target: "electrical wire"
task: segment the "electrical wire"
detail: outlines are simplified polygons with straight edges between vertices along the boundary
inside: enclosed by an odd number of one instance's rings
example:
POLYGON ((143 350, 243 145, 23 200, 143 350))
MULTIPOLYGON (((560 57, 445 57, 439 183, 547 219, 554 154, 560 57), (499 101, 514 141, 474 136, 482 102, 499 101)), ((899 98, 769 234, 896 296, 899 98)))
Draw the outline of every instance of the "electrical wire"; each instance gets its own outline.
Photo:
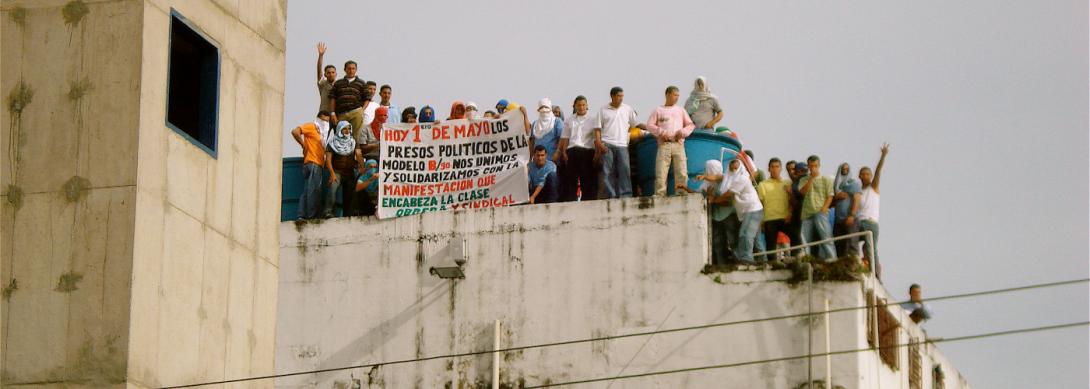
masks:
MULTIPOLYGON (((810 354, 726 364, 713 365, 652 372, 622 376, 597 378, 533 386, 526 386, 525 389, 552 387, 625 379, 699 371, 752 365, 805 359, 812 357, 819 357, 848 354, 876 350, 872 347, 858 349, 837 351, 826 353, 810 354)), ((898 348, 923 343, 945 343, 1002 336, 1062 329, 1076 327, 1090 326, 1090 321, 1085 321, 1047 326, 1026 328, 1011 330, 970 335, 948 338, 933 339, 920 342, 913 342, 879 347, 883 349, 898 348)))
MULTIPOLYGON (((422 362, 433 360, 518 351, 531 349, 560 346, 600 341, 605 341, 666 333, 680 332, 770 321, 799 318, 827 313, 845 312, 872 308, 871 304, 861 306, 840 308, 814 312, 708 324, 625 334, 554 342, 489 350, 439 355, 349 366, 251 377, 163 387, 159 389, 178 389, 259 380, 281 378, 302 375, 368 368, 380 366, 422 362)), ((1090 278, 1079 279, 973 292, 921 299, 924 302, 932 302, 1014 292, 1090 282, 1090 278)), ((902 304, 911 300, 884 304, 885 306, 902 304)), ((619 379, 627 377, 622 375, 619 379)))

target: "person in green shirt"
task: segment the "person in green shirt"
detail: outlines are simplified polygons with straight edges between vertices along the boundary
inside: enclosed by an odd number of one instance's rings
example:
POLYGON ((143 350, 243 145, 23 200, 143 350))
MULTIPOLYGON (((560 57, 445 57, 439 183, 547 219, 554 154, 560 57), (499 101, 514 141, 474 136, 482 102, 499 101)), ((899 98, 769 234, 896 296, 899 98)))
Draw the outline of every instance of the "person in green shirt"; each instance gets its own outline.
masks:
MULTIPOLYGON (((801 220, 800 237, 803 244, 813 241, 825 240, 830 238, 832 229, 829 222, 828 213, 834 194, 833 181, 831 177, 821 175, 819 171, 820 167, 820 158, 812 154, 807 160, 809 175, 801 179, 799 191, 803 196, 800 220, 801 220)), ((834 262, 837 256, 834 243, 830 241, 819 245, 818 257, 828 262, 834 262)))

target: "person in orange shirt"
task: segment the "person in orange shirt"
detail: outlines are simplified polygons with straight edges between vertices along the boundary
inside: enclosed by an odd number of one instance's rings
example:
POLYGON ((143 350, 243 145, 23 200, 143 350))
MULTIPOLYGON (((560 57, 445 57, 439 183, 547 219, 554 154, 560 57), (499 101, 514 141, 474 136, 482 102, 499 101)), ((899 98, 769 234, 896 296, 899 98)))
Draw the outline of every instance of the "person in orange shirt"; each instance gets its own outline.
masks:
POLYGON ((304 187, 299 200, 297 222, 318 218, 321 206, 322 184, 322 167, 325 161, 325 153, 322 141, 322 135, 319 129, 323 127, 323 122, 328 123, 331 116, 329 112, 324 110, 319 112, 315 121, 302 124, 292 130, 292 136, 302 148, 304 159, 302 168, 304 187))

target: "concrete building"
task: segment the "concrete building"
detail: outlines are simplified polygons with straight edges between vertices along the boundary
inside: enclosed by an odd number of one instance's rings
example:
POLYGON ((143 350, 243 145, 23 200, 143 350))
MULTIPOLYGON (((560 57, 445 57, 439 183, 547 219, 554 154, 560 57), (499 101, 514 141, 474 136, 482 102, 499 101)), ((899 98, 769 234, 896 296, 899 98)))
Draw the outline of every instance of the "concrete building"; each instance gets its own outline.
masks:
MULTIPOLYGON (((276 359, 278 374, 396 361, 503 348, 807 313, 809 290, 795 270, 773 270, 702 273, 709 256, 707 212, 700 195, 681 198, 608 200, 428 214, 382 221, 361 218, 333 219, 317 224, 281 223, 281 272, 276 359), (447 280, 429 274, 430 268, 465 255, 464 279, 447 280)), ((812 339, 814 352, 857 350, 863 351, 812 358, 812 378, 825 381, 827 365, 836 388, 969 388, 964 379, 899 307, 866 308, 871 297, 896 302, 869 274, 858 274, 840 281, 816 282, 813 287, 813 310, 822 311, 827 298, 832 309, 860 307, 809 320, 800 317, 504 352, 495 363, 491 353, 278 378, 277 388, 352 388, 356 379, 363 388, 490 388, 497 369, 500 387, 514 388, 806 355, 812 339)), ((808 359, 797 359, 620 380, 612 386, 628 388, 803 388, 808 378, 808 359)), ((606 381, 576 387, 609 388, 606 381)))
MULTIPOLYGON (((5 0, 0 3, 0 90, 3 94, 0 184, 0 280, 3 286, 0 381, 3 387, 90 388, 149 388, 272 373, 278 273, 278 224, 283 103, 286 1, 208 0, 5 0)), ((269 387, 271 383, 255 382, 237 386, 269 387)))

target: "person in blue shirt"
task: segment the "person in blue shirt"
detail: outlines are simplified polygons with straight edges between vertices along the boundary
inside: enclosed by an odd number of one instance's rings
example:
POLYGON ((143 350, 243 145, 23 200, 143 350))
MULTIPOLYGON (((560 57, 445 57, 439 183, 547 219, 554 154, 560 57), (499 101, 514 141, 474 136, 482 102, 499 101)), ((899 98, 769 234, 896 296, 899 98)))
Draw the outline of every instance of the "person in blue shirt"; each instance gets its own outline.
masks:
POLYGON ((563 120, 557 117, 552 109, 552 102, 549 98, 544 98, 539 101, 538 108, 539 118, 533 123, 531 133, 530 144, 534 146, 539 145, 544 146, 546 153, 546 158, 551 161, 558 161, 558 156, 556 153, 557 147, 562 134, 564 125, 563 120))
MULTIPOLYGON (((857 232, 859 228, 855 218, 862 190, 861 184, 859 180, 851 176, 849 163, 844 163, 839 166, 834 182, 834 205, 833 236, 838 237, 857 232)), ((837 253, 845 253, 859 257, 858 237, 835 241, 837 253)))
POLYGON ((529 204, 551 203, 556 201, 558 197, 558 186, 557 167, 553 162, 547 159, 547 153, 543 145, 536 145, 534 148, 533 158, 528 170, 529 178, 530 190, 529 204))
POLYGON ((378 170, 377 161, 373 160, 366 160, 365 168, 359 177, 356 186, 356 196, 360 201, 359 209, 362 215, 366 216, 370 216, 374 215, 377 202, 378 190, 378 170), (362 191, 364 195, 361 196, 362 191))
POLYGON ((931 307, 923 302, 921 288, 919 284, 912 284, 909 289, 910 300, 901 304, 901 307, 910 313, 910 318, 914 321, 912 322, 919 324, 932 318, 932 312, 931 307))

